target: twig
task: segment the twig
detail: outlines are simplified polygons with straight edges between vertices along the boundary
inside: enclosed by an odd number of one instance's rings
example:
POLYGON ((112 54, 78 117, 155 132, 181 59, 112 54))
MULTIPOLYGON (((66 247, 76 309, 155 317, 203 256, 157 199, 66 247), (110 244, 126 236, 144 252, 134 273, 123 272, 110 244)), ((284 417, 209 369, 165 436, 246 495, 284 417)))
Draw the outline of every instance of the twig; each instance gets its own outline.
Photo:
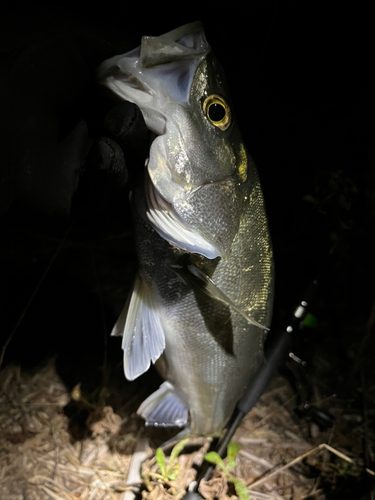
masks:
POLYGON ((354 464, 354 462, 351 458, 344 454, 340 452, 334 448, 329 445, 325 443, 324 443, 319 446, 329 451, 337 456, 350 463, 354 464))
MULTIPOLYGON (((320 490, 320 488, 319 487, 322 479, 322 475, 319 475, 316 480, 313 487, 312 491, 309 493, 312 495, 316 495, 316 493, 315 492, 320 490)), ((330 451, 326 450, 323 454, 321 469, 324 470, 326 467, 326 463, 329 459, 329 452, 330 451)), ((337 425, 336 420, 329 432, 328 439, 328 443, 330 443, 333 435, 333 431, 336 425, 337 425)))
MULTIPOLYGON (((294 459, 292 461, 269 474, 259 479, 247 486, 247 489, 250 490, 259 485, 267 481, 272 477, 280 473, 289 468, 300 461, 304 459, 308 456, 322 449, 325 449, 336 455, 342 459, 350 463, 354 464, 354 461, 352 459, 325 443, 323 443, 318 446, 305 453, 294 459)), ((364 470, 370 475, 375 476, 375 472, 367 468, 364 470)))
POLYGON ((316 489, 306 495, 304 495, 301 499, 301 500, 310 499, 314 496, 321 495, 319 494, 324 493, 323 489, 316 489))
POLYGON ((28 479, 28 482, 32 484, 38 484, 39 487, 40 486, 45 486, 45 485, 39 484, 42 480, 44 483, 50 483, 51 487, 54 486, 54 487, 59 489, 62 493, 67 494, 69 495, 70 493, 67 489, 56 481, 46 476, 40 475, 38 474, 28 479))
POLYGON ((259 429, 259 428, 263 426, 265 421, 267 420, 276 413, 278 413, 281 409, 285 409, 286 406, 294 399, 295 399, 297 394, 295 393, 282 404, 265 416, 253 426, 253 430, 259 429))
POLYGON ((40 485, 39 488, 46 492, 49 496, 55 500, 73 500, 76 498, 72 495, 67 495, 65 492, 63 496, 61 496, 52 490, 42 485, 40 485))
POLYGON ((252 492, 251 497, 252 495, 252 499, 267 500, 274 500, 280 498, 279 495, 275 496, 274 494, 267 494, 259 492, 252 492))
POLYGON ((274 446, 265 438, 242 438, 242 437, 238 439, 238 443, 246 445, 249 444, 267 446, 274 446))
POLYGON ((269 468, 269 469, 273 467, 273 465, 267 461, 252 454, 243 450, 240 450, 239 453, 242 457, 243 456, 248 459, 265 467, 269 468))

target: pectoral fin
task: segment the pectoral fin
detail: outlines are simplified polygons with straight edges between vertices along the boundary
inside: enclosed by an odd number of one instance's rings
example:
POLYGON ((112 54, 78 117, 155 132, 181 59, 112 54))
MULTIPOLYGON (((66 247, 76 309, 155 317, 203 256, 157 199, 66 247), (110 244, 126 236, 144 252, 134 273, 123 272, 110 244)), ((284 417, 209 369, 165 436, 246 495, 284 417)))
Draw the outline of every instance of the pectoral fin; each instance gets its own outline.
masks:
POLYGON ((187 283, 193 288, 198 291, 205 294, 211 298, 219 301, 231 307, 245 318, 250 323, 262 329, 268 330, 270 329, 262 325, 255 320, 248 314, 242 310, 215 284, 213 280, 197 267, 191 264, 186 265, 171 265, 172 269, 187 283))
POLYGON ((177 393, 174 387, 171 383, 166 381, 152 394, 142 403, 137 412, 140 415, 146 420, 146 426, 173 427, 183 427, 187 424, 188 418, 188 409, 186 404, 177 393))
MULTIPOLYGON (((155 188, 149 176, 146 176, 146 199, 148 207, 147 216, 153 227, 161 237, 180 248, 188 252, 201 254, 208 258, 213 259, 219 255, 218 250, 196 231, 189 227, 176 217, 172 207, 159 193, 155 188)), ((152 176, 156 170, 160 173, 161 166, 160 155, 154 155, 156 160, 150 161, 149 168, 152 176)), ((171 177, 168 181, 170 186, 176 189, 175 185, 171 177)), ((158 146, 157 139, 152 143, 154 148, 158 146)), ((168 174, 168 168, 164 169, 168 174)))
POLYGON ((150 366, 151 362, 155 363, 165 349, 165 338, 158 311, 155 302, 152 290, 146 285, 140 276, 136 276, 131 295, 112 331, 112 335, 123 335, 122 347, 124 352, 124 367, 125 375, 128 380, 133 380, 148 370, 150 366))

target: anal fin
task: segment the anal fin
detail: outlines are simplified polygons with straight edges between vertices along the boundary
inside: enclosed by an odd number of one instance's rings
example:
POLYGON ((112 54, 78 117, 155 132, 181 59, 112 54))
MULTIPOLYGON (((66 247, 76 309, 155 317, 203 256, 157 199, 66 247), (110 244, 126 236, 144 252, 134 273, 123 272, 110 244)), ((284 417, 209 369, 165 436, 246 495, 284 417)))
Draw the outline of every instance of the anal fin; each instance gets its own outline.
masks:
POLYGON ((146 420, 146 426, 165 427, 184 427, 188 421, 188 408, 186 404, 178 395, 174 387, 170 382, 166 381, 152 394, 142 403, 137 412, 141 416, 146 420))

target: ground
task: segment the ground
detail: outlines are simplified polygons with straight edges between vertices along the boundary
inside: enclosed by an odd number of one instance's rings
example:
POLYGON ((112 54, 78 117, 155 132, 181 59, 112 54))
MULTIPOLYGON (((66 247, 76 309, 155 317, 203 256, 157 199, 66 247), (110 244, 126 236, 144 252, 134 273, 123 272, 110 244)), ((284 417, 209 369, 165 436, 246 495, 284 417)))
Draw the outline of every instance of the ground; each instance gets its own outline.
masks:
MULTIPOLYGON (((24 372, 19 366, 9 366, 1 372, 0 415, 0 497, 5 500, 76 500, 119 500, 124 498, 124 492, 133 491, 145 500, 166 499, 180 499, 194 478, 210 445, 211 438, 191 438, 178 458, 180 466, 176 480, 156 479, 152 474, 161 474, 155 459, 155 450, 167 435, 147 430, 134 412, 138 401, 134 400, 115 409, 89 403, 78 386, 69 393, 56 372, 54 361, 50 360, 46 365, 33 373, 24 372), (127 480, 132 454, 137 444, 141 443, 146 458, 142 465, 142 478, 140 483, 127 485, 127 480), (66 415, 69 404, 86 409, 86 420, 80 423, 81 438, 74 438, 73 419, 66 415)), ((362 412, 350 408, 350 401, 343 401, 333 394, 315 403, 319 408, 329 412, 335 419, 333 426, 322 432, 314 422, 295 417, 296 395, 284 377, 276 377, 256 406, 242 422, 232 440, 241 446, 232 475, 245 483, 251 499, 308 499, 343 498, 343 486, 351 489, 354 498, 362 498, 367 479, 374 476, 374 471, 364 470, 363 441, 366 435, 362 412)), ((216 469, 213 478, 200 486, 200 493, 206 498, 236 498, 235 490, 224 474, 216 469)), ((367 429, 367 449, 373 452, 373 437, 367 429)), ((170 446, 166 451, 167 458, 170 451, 170 446)))

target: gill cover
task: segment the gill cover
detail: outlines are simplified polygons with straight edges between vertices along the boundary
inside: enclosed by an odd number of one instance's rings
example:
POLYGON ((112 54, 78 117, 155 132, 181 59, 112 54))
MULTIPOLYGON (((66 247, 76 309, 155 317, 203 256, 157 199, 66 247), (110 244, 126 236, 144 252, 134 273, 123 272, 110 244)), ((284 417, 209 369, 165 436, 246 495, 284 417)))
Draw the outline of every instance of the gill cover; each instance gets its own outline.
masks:
POLYGON ((99 80, 124 99, 134 103, 140 108, 148 128, 156 136, 151 145, 147 169, 145 192, 148 209, 146 215, 156 231, 169 242, 186 251, 201 254, 211 259, 219 256, 228 257, 233 240, 237 233, 240 221, 239 162, 243 162, 244 154, 240 153, 239 134, 232 119, 225 80, 206 40, 201 23, 195 22, 184 26, 158 37, 142 37, 141 46, 123 55, 116 56, 103 62, 98 70, 99 80))

